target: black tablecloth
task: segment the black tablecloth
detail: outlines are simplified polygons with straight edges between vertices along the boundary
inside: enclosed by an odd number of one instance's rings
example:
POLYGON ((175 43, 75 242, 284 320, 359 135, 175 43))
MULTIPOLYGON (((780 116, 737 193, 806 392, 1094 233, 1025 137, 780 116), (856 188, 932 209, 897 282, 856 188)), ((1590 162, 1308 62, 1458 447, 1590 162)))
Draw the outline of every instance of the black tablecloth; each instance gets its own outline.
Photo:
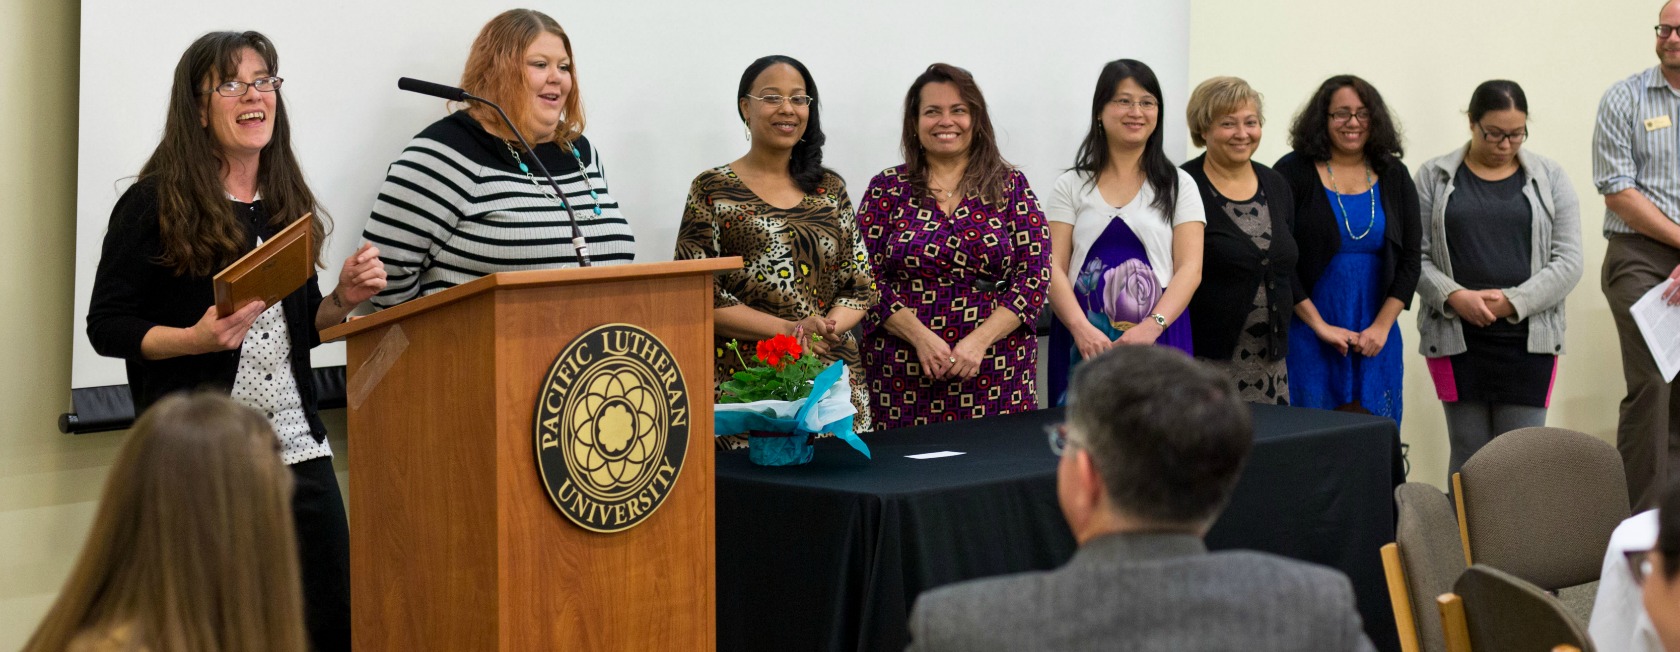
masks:
MULTIPOLYGON (((1063 419, 1060 408, 868 434, 873 461, 834 440, 821 441, 811 464, 778 468, 753 466, 742 451, 716 455, 718 650, 901 650, 908 642, 907 619, 916 594, 961 580, 1060 566, 1077 547, 1059 511, 1055 493, 1055 459, 1040 426, 1063 419), (956 450, 964 455, 927 460, 906 459, 905 455, 956 450)), ((1402 481, 1396 423, 1372 416, 1270 406, 1254 406, 1256 445, 1228 507, 1207 536, 1209 548, 1262 550, 1338 568, 1351 577, 1368 634, 1381 650, 1399 649, 1378 550, 1394 538, 1392 488, 1402 481)))

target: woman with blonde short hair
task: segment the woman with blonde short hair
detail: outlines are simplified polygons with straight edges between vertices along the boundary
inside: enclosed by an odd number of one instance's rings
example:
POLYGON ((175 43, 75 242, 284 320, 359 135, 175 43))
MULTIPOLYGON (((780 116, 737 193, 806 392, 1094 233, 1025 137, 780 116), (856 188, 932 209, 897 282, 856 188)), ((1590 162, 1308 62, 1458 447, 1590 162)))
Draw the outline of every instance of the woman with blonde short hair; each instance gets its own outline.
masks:
POLYGON ((1290 315, 1295 303, 1293 285, 1297 251, 1292 235, 1294 199, 1282 175, 1251 159, 1260 142, 1264 123, 1262 96, 1239 77, 1217 77, 1205 81, 1193 91, 1186 108, 1191 141, 1207 152, 1181 166, 1194 179, 1201 196, 1207 224, 1204 234, 1202 282, 1189 305, 1196 322, 1192 335, 1196 356, 1213 362, 1233 376, 1243 400, 1258 403, 1289 404, 1289 387, 1286 363, 1290 315))

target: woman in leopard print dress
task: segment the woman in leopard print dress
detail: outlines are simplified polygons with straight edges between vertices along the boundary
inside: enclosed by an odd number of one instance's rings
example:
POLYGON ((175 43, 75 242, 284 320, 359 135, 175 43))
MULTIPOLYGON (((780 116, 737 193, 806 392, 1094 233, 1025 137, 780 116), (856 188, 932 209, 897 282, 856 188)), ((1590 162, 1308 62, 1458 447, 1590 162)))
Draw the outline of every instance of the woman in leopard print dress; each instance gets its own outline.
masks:
MULTIPOLYGON (((822 135, 816 86, 804 65, 789 57, 773 56, 757 59, 743 74, 738 91, 738 108, 751 144, 749 151, 734 162, 704 171, 691 184, 676 246, 675 259, 741 256, 743 268, 717 275, 714 300, 716 383, 726 381, 741 367, 736 355, 724 346, 736 339, 750 353, 757 341, 779 334, 800 335, 803 344, 825 360, 845 360, 850 368, 853 400, 860 412, 854 423, 861 432, 871 423, 857 343, 851 331, 879 298, 849 198, 839 176, 821 166, 822 135)), ((719 444, 731 448, 744 445, 744 438, 724 437, 719 444)))

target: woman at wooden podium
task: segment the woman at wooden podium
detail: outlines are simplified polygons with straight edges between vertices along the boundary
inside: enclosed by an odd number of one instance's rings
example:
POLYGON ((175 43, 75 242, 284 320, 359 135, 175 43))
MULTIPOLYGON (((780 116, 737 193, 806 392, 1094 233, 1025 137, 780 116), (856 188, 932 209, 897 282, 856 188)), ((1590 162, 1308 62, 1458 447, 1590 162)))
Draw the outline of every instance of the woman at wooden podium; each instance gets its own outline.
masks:
POLYGON ((492 107, 474 103, 429 125, 412 140, 388 170, 363 236, 380 247, 390 276, 387 288, 372 300, 377 308, 386 308, 497 272, 576 266, 566 203, 571 205, 596 265, 622 264, 634 261, 634 236, 610 193, 599 150, 583 135, 585 120, 569 37, 553 18, 531 9, 513 9, 496 16, 481 29, 469 52, 461 80, 462 89, 500 105, 529 142, 538 160, 558 181, 565 196, 558 196, 492 107))
POLYGON ((136 414, 171 392, 206 386, 229 392, 235 401, 260 411, 271 421, 294 479, 293 509, 303 580, 305 616, 314 650, 348 650, 350 645, 348 525, 324 427, 318 415, 309 350, 320 342, 319 330, 337 323, 386 285, 378 250, 366 244, 341 265, 337 286, 325 301, 313 276, 274 306, 255 302, 220 318, 214 305, 212 276, 302 215, 313 213, 312 236, 318 259, 329 221, 305 182, 292 149, 274 45, 258 32, 214 32, 198 38, 182 56, 176 68, 161 142, 113 209, 96 274, 87 319, 88 338, 99 354, 125 359, 136 414))
MULTIPOLYGON (((714 302, 716 344, 714 382, 723 382, 740 369, 740 360, 723 345, 738 339, 750 353, 753 343, 781 333, 801 337, 805 346, 826 360, 845 360, 850 368, 853 403, 858 407, 857 430, 866 430, 870 422, 867 387, 852 330, 879 298, 843 179, 822 165, 823 142, 817 86, 805 66, 793 58, 778 55, 757 59, 744 72, 738 86, 737 105, 750 151, 735 161, 700 173, 690 186, 674 256, 678 260, 740 255, 744 267, 717 275, 714 302)), ((746 445, 743 437, 723 437, 719 444, 730 449, 746 445)))

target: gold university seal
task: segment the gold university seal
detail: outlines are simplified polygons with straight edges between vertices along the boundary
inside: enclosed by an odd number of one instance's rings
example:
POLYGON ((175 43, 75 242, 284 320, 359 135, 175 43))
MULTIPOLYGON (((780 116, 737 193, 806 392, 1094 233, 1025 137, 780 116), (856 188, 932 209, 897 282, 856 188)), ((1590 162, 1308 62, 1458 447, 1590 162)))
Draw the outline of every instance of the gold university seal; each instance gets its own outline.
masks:
POLYGON ((595 532, 619 532, 639 524, 662 504, 679 476, 688 444, 689 408, 685 381, 667 346, 650 332, 629 324, 608 324, 592 329, 571 342, 556 358, 543 381, 535 408, 534 440, 538 467, 548 495, 561 512, 578 525, 595 532))

